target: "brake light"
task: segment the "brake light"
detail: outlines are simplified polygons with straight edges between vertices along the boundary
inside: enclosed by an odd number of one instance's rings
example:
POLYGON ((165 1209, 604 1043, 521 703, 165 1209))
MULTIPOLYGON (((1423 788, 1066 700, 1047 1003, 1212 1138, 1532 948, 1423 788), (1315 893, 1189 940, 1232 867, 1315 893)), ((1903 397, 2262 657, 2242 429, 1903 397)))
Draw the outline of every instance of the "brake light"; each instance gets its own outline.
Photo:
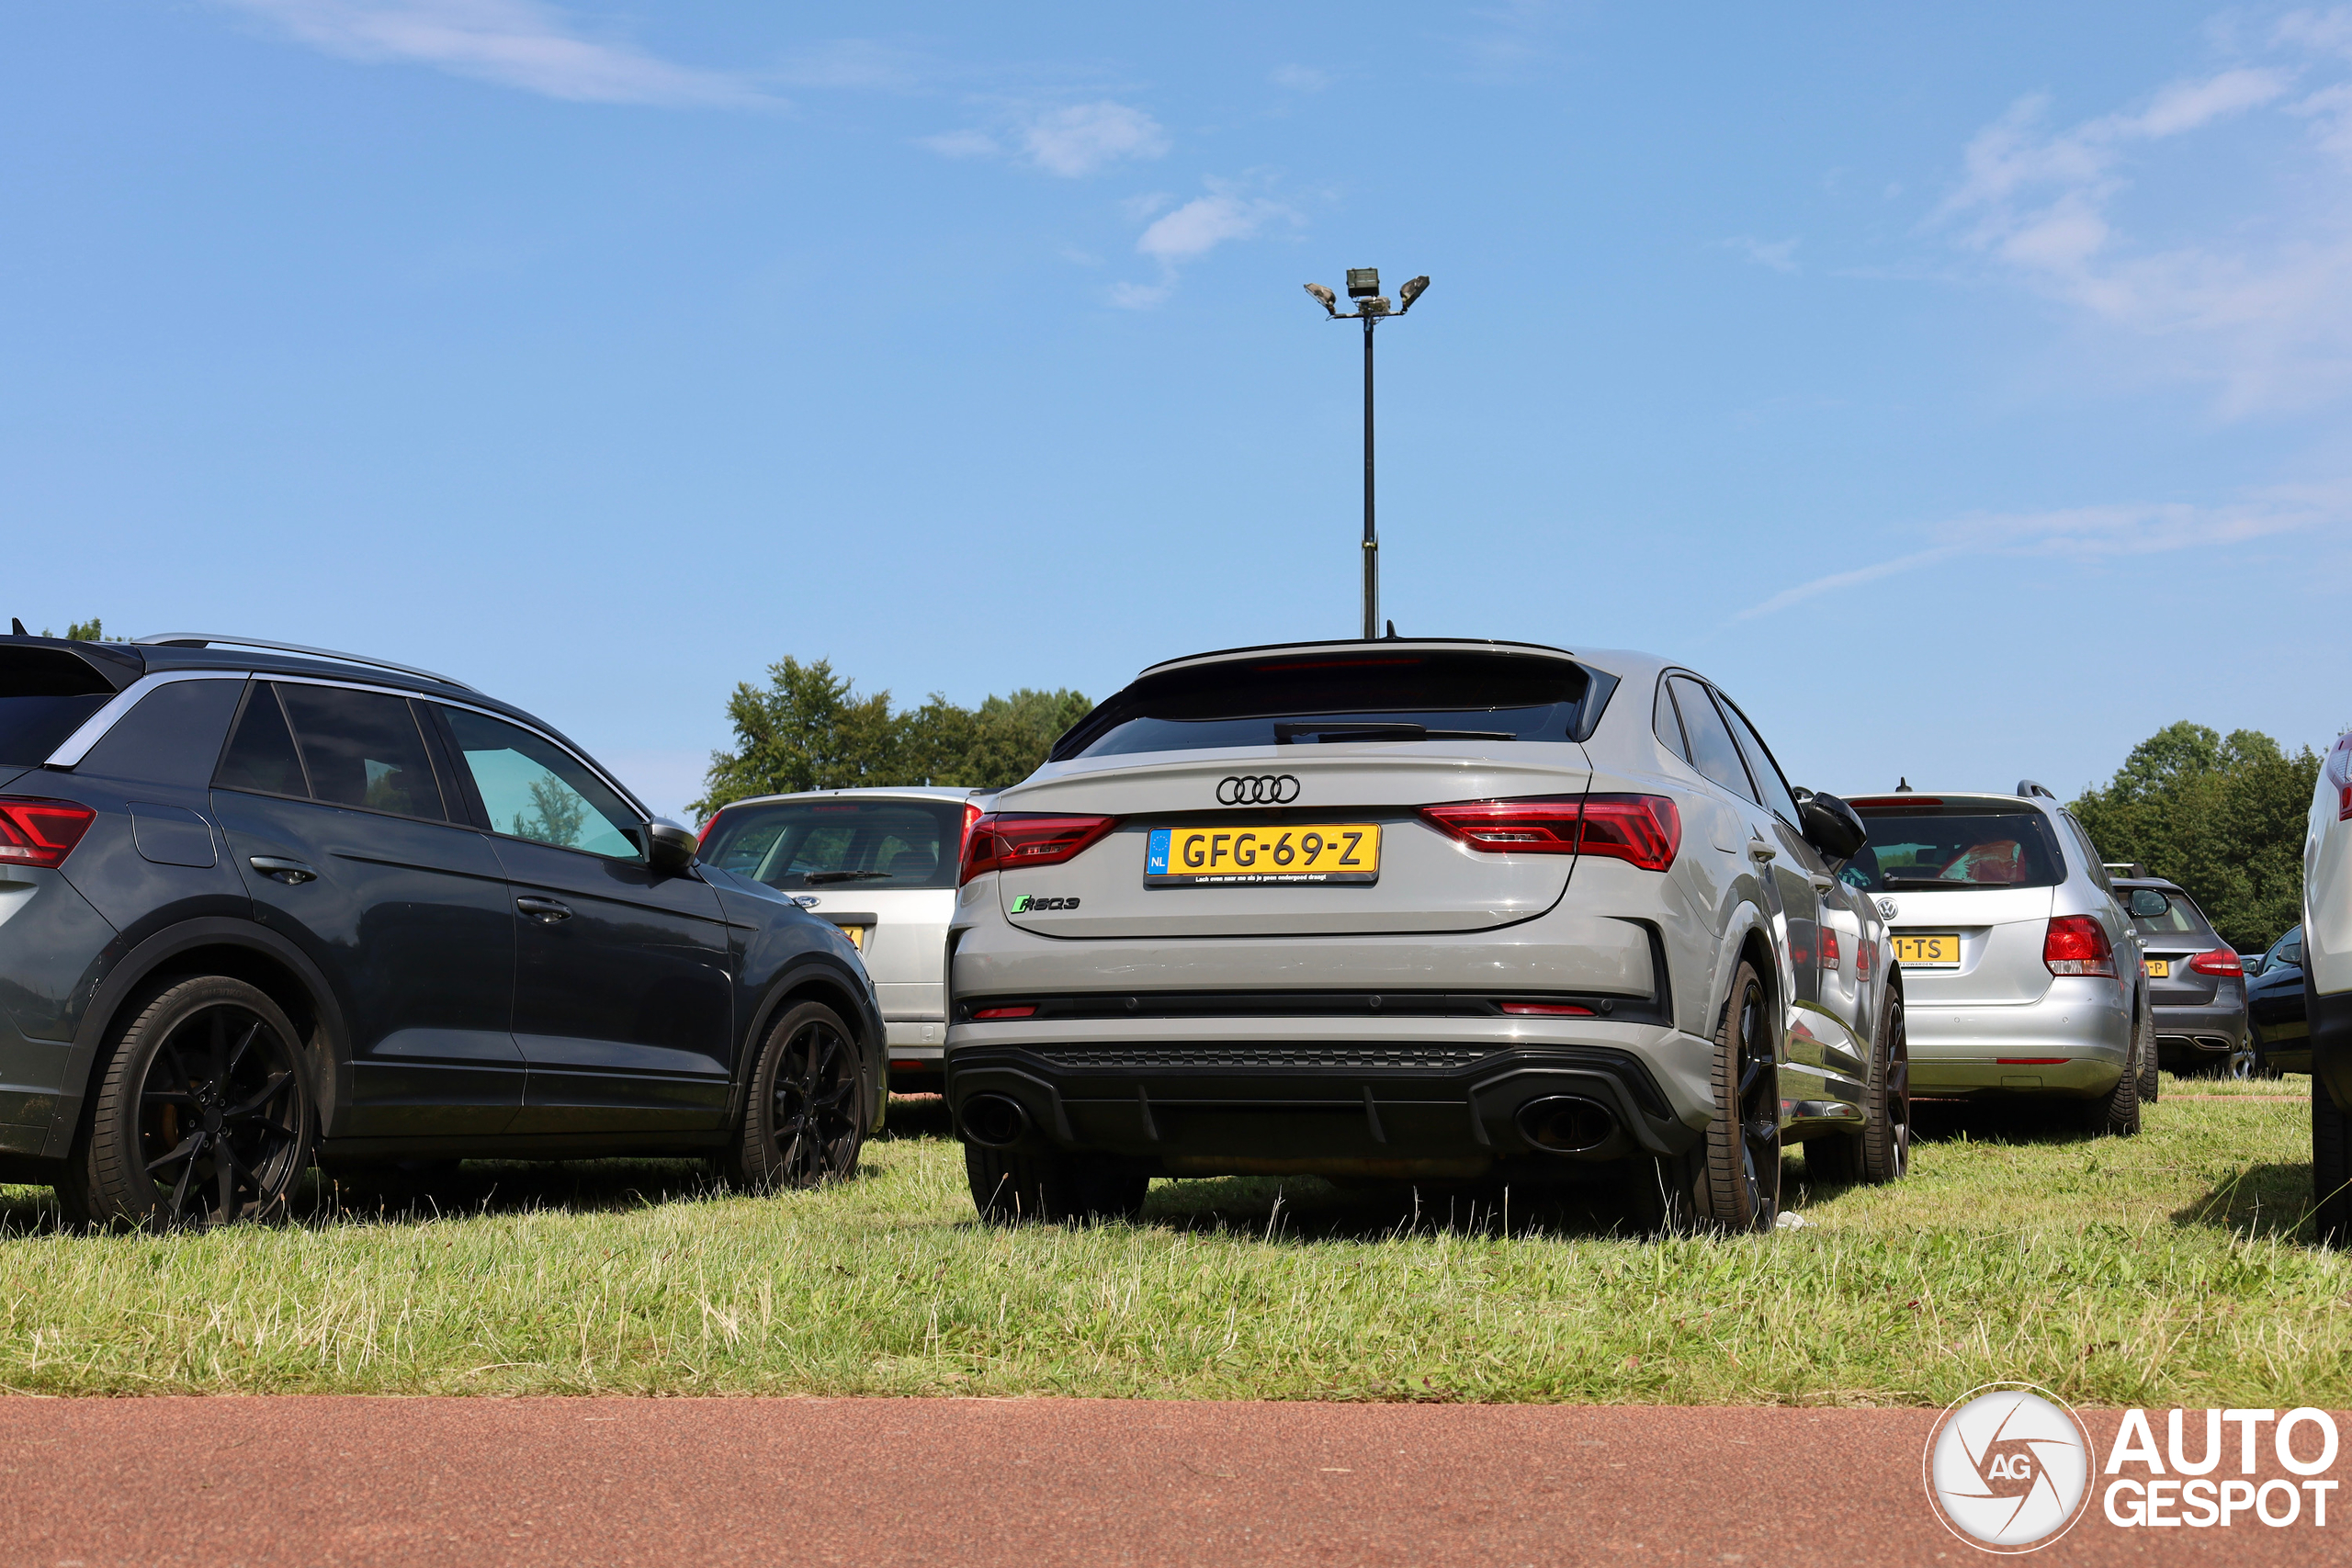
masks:
POLYGON ((976 824, 979 821, 983 814, 978 805, 967 802, 965 806, 958 856, 959 867, 968 860, 976 824))
POLYGON ((2352 819, 2352 784, 2347 784, 2341 788, 2339 806, 2339 820, 2352 819))
POLYGON ((1582 854, 1622 859, 1644 870, 1663 871, 1670 866, 1679 847, 1679 814, 1670 798, 1639 795, 1595 795, 1583 797, 1555 796, 1449 803, 1419 808, 1419 815, 1431 825, 1479 851, 1491 853, 1582 854))
POLYGON ((697 846, 698 850, 707 842, 722 812, 717 810, 704 825, 697 836, 697 846))
POLYGON ((977 1010, 971 1015, 975 1021, 989 1021, 1030 1018, 1035 1015, 1038 1010, 1033 1005, 984 1008, 977 1010))
POLYGON ((96 818, 94 809, 75 802, 35 797, 0 796, 0 863, 54 868, 62 864, 96 818))
POLYGON ((2090 916, 2074 915, 2050 918, 2044 946, 2044 964, 2054 976, 2114 976, 2116 972, 2111 945, 2105 931, 2090 916))
POLYGON ((1111 832, 1119 819, 1115 817, 1069 814, 986 814, 978 817, 969 828, 958 886, 983 873, 1058 863, 1069 861, 1111 832))
POLYGON ((1832 929, 1824 926, 1820 931, 1820 944, 1819 960, 1820 967, 1826 972, 1835 973, 1842 969, 1842 953, 1838 934, 1832 929))
POLYGON ((1579 1005, 1564 1004, 1504 1002, 1498 1005, 1504 1014, 1521 1016, 1557 1017, 1570 1016, 1586 1017, 1593 1016, 1592 1010, 1579 1005))
POLYGON ((2190 959, 2188 967, 2193 971, 2204 975, 2226 976, 2242 976, 2244 972, 2243 962, 2233 950, 2224 947, 2200 953, 2190 959))
POLYGON ((1858 809, 1871 808, 1893 809, 1919 807, 1941 807, 1944 803, 1941 797, 1931 797, 1915 795, 1894 795, 1883 796, 1849 798, 1847 805, 1858 809))

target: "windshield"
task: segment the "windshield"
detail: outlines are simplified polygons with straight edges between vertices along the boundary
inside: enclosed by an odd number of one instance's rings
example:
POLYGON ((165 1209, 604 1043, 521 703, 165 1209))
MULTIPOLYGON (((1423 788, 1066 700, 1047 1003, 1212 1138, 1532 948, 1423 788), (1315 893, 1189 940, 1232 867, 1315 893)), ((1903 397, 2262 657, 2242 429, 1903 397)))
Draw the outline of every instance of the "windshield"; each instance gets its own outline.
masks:
MULTIPOLYGON (((2132 915, 2132 923, 2142 935, 2159 937, 2180 935, 2207 936, 2211 930, 2196 907, 2181 893, 2165 893, 2169 905, 2164 914, 2156 916, 2132 915)), ((2128 901, 2132 894, 2119 890, 2119 896, 2128 901)))
POLYGON ((967 807, 961 801, 876 798, 820 798, 732 807, 723 811, 700 849, 702 862, 747 876, 775 888, 953 888, 960 862, 967 807))
POLYGON ((1268 746, 1430 741, 1566 741, 1584 739, 1614 682, 1560 658, 1487 652, 1383 651, 1363 654, 1323 652, 1187 669, 1143 678, 1094 710, 1057 744, 1052 759, 1185 750, 1268 746))
POLYGON ((39 765, 49 756, 114 694, 113 687, 74 655, 48 649, 11 649, 0 657, 0 764, 39 765))
POLYGON ((2063 861, 2046 818, 2032 811, 2009 813, 1964 810, 1899 808, 1861 812, 1870 841, 1842 873, 1849 884, 1871 891, 2037 886, 2054 886, 2064 880, 2063 861))

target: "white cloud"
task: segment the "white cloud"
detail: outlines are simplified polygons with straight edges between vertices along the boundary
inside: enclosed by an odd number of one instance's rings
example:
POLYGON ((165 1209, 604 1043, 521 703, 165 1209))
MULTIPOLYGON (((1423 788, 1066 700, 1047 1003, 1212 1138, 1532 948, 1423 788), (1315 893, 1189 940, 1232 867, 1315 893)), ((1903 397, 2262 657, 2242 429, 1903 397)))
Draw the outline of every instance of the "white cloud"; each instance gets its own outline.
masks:
POLYGON ((1166 132, 1148 113, 1107 100, 1092 104, 1073 106, 1035 118, 1025 129, 1021 141, 1032 162, 1039 167, 1064 177, 1082 177, 1119 159, 1159 157, 1170 149, 1166 132))
POLYGON ((1145 310, 1153 308, 1165 301, 1173 291, 1173 284, 1146 285, 1123 282, 1114 285, 1108 292, 1112 304, 1123 309, 1145 310))
POLYGON ((1159 217, 1147 228, 1136 245, 1138 253, 1170 263, 1189 260, 1203 254, 1225 241, 1252 237, 1269 220, 1289 216, 1289 210, 1274 202, 1219 193, 1199 197, 1159 217))
POLYGON ((1269 80, 1276 86, 1294 92, 1317 92, 1326 89, 1332 80, 1327 72, 1316 68, 1292 64, 1280 67, 1270 73, 1269 80))
POLYGON ((738 76, 677 65, 620 41, 600 41, 582 37, 560 9, 538 0, 214 0, 273 23, 302 42, 347 59, 413 62, 565 100, 671 105, 745 105, 769 102, 738 76))
POLYGON ((1969 515, 1927 529, 1928 547, 1886 560, 1818 578, 1780 592, 1737 615, 1743 620, 1766 615, 1812 598, 1962 557, 2051 557, 2081 563, 2197 548, 2211 550, 2276 534, 2352 525, 2352 485, 2272 488, 2241 502, 2218 505, 2178 503, 2130 503, 2022 513, 1969 515))
POLYGON ((1717 242, 1721 246, 1739 252, 1753 263, 1786 274, 1793 274, 1798 270, 1793 257, 1801 240, 1793 238, 1768 243, 1744 234, 1717 242))
POLYGON ((1003 150, 996 140, 986 133, 976 130, 962 130, 918 139, 916 143, 945 157, 963 158, 996 155, 1003 150))

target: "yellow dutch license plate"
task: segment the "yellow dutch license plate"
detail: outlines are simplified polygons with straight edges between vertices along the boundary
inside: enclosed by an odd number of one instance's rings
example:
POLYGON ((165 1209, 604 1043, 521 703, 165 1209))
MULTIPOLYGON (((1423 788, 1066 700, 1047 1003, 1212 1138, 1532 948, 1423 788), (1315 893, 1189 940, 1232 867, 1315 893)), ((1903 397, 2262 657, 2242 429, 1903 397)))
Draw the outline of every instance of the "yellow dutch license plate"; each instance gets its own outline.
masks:
POLYGON ((861 925, 847 925, 840 928, 847 936, 854 948, 862 952, 867 928, 861 925))
POLYGON ((1363 885, 1377 881, 1382 835, 1378 824, 1283 825, 1265 827, 1208 827, 1153 829, 1148 837, 1144 885, 1148 886, 1363 885))
POLYGON ((2149 977, 2157 978, 2170 978, 2170 960, 2148 959, 2145 963, 2145 970, 2149 977))
POLYGON ((1892 938, 1895 960, 1900 964, 1921 965, 1957 965, 1961 960, 1960 940, 1956 932, 1925 935, 1898 935, 1892 938))

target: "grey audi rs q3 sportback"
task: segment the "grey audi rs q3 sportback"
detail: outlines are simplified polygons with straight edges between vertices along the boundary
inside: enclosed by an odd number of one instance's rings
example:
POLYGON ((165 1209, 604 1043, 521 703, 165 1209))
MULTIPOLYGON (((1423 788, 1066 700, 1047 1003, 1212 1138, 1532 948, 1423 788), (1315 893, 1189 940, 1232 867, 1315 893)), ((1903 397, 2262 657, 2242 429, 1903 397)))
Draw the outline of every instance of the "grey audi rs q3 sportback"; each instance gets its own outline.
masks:
POLYGON ((1133 1213, 1152 1177, 1289 1172, 1400 1180, 1618 1181, 1644 1223, 1768 1228, 1777 1217, 1783 1143, 1806 1141, 1812 1168, 1835 1179, 1893 1179, 1908 1161, 1909 1109, 1901 987, 1877 910, 1837 874, 1866 834, 1841 801, 1792 789, 1742 712, 1702 677, 1647 655, 1485 641, 1391 640, 1248 648, 1158 664, 1088 716, 972 829, 951 931, 946 1087, 978 1208, 992 1218, 1133 1213))

